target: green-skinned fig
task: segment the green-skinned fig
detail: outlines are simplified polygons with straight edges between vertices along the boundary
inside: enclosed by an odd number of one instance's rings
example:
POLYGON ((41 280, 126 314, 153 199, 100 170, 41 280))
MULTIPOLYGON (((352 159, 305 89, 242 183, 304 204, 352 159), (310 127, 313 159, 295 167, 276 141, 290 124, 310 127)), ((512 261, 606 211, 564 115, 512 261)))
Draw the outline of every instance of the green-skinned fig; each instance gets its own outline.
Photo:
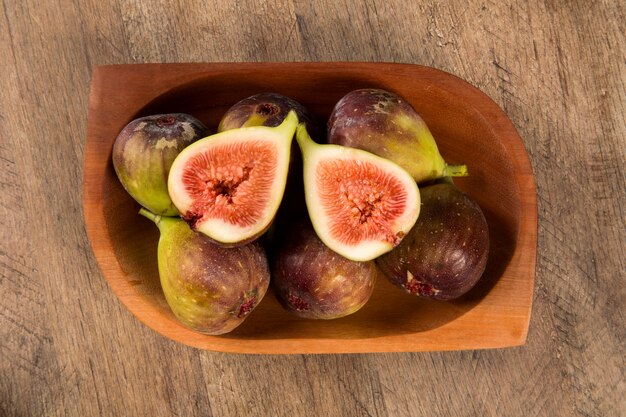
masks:
POLYGON ((482 211, 476 202, 453 185, 442 183, 421 188, 422 206, 420 216, 411 231, 395 249, 376 260, 378 266, 389 280, 409 293, 428 298, 440 300, 448 300, 460 297, 472 288, 481 277, 485 269, 489 250, 489 241, 488 226, 482 211))
POLYGON ((288 175, 291 144, 298 121, 296 113, 291 110, 281 124, 275 127, 257 126, 239 128, 220 132, 198 141, 184 149, 173 162, 168 179, 168 188, 171 199, 185 221, 195 230, 226 246, 240 245, 253 241, 264 233, 272 223, 283 197, 288 175))
POLYGON ((372 294, 378 269, 373 261, 357 262, 346 259, 325 246, 317 236, 310 223, 306 220, 292 223, 289 228, 286 228, 277 240, 276 249, 272 263, 272 281, 276 296, 286 309, 301 317, 315 319, 334 319, 354 313, 366 303, 372 294))
POLYGON ((123 128, 117 137, 113 147, 112 158, 114 169, 121 183, 128 193, 142 206, 157 214, 167 216, 174 216, 178 213, 169 196, 167 186, 167 180, 170 168, 175 158, 185 147, 210 133, 204 124, 190 115, 178 113, 148 116, 136 119, 123 128))
POLYGON ((241 324, 250 313, 259 303, 266 293, 270 279, 268 262, 263 248, 257 242, 233 248, 225 248, 214 243, 207 237, 191 230, 185 222, 178 218, 158 216, 142 208, 140 213, 151 220, 158 226, 161 235, 158 246, 158 266, 161 285, 168 304, 177 318, 186 326, 193 330, 212 335, 224 334, 231 331, 241 324))
POLYGON ((384 90, 371 88, 352 91, 340 99, 334 108, 328 122, 328 141, 335 144, 362 149, 393 161, 409 172, 416 182, 420 183, 448 176, 467 176, 467 169, 465 165, 448 165, 441 156, 434 138, 424 121, 408 102, 396 94, 384 90))
POLYGON ((302 152, 304 164, 304 187, 307 210, 317 235, 331 249, 341 255, 354 261, 369 261, 389 251, 399 244, 415 223, 420 211, 420 194, 416 183, 406 171, 393 162, 362 150, 333 144, 316 144, 308 135, 304 125, 300 125, 297 130, 297 140, 302 152))

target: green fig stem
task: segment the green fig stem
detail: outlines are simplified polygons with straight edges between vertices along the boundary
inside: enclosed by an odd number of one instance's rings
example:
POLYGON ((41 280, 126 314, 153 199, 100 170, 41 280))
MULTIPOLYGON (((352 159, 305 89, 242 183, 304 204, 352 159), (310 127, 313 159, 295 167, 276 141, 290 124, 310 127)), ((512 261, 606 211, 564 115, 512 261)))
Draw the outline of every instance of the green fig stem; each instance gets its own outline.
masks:
POLYGON ((444 176, 457 177, 464 177, 469 175, 469 173, 466 165, 446 165, 445 169, 444 170, 444 176))
POLYGON ((161 221, 162 217, 163 216, 155 214, 148 210, 144 208, 139 209, 139 214, 140 214, 154 222, 157 226, 158 227, 161 221))
POLYGON ((317 144, 312 140, 307 131, 305 123, 300 123, 297 128, 296 133, 296 139, 300 148, 302 152, 303 156, 309 153, 305 150, 316 146, 317 144))

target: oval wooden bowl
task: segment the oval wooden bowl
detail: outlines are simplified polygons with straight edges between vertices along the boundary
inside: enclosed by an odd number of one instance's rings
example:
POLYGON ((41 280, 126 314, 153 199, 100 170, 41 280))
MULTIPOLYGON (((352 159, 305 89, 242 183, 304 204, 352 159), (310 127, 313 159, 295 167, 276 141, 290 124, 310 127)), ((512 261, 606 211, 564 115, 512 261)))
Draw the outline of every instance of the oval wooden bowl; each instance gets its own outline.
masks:
POLYGON ((106 66, 94 69, 90 94, 83 190, 84 217, 93 250, 103 275, 118 298, 141 321, 164 336, 195 347, 218 351, 256 353, 321 353, 419 351, 491 348, 519 345, 525 342, 530 317, 535 273, 537 230, 537 205, 535 185, 530 163, 522 141, 508 118, 490 98, 459 78, 435 69, 414 65, 378 63, 216 63, 212 64, 153 64, 106 66), (228 335, 210 336, 188 330, 176 320, 165 301, 159 282, 156 253, 158 232, 152 223, 137 214, 139 208, 117 180, 111 162, 111 150, 118 132, 131 120, 142 115, 170 112, 185 112, 194 115, 214 130, 227 109, 239 100, 256 93, 270 91, 281 93, 302 102, 322 121, 326 121, 335 103, 350 90, 367 87, 377 87, 396 92, 407 99, 423 117, 433 133, 444 157, 450 163, 466 163, 471 176, 454 181, 483 207, 490 229, 491 249, 486 271, 478 286, 461 299, 450 302, 438 302, 419 299, 392 286, 381 276, 370 301, 357 313, 337 320, 319 321, 301 319, 283 310, 270 291, 242 325, 228 335))

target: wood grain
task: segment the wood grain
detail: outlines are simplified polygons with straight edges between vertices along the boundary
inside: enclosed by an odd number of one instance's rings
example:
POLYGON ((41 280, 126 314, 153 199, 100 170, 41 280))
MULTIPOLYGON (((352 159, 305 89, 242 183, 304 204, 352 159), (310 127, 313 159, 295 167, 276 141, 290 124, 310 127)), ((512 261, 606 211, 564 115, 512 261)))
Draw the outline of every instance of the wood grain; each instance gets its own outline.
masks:
POLYGON ((622 416, 626 407, 625 340, 626 178, 624 172, 626 133, 625 12, 623 2, 473 1, 416 3, 393 0, 387 2, 309 1, 167 2, 3 0, 0 12, 0 243, 0 414, 9 416, 156 415, 273 415, 404 416, 425 415, 472 416, 622 416), (260 356, 204 352, 167 340, 137 321, 117 300, 100 273, 90 248, 82 217, 81 194, 89 83, 94 65, 149 62, 334 61, 403 61, 432 66, 457 75, 491 96, 512 120, 528 151, 537 182, 539 202, 539 251, 533 313, 526 346, 512 349, 434 353, 260 356))

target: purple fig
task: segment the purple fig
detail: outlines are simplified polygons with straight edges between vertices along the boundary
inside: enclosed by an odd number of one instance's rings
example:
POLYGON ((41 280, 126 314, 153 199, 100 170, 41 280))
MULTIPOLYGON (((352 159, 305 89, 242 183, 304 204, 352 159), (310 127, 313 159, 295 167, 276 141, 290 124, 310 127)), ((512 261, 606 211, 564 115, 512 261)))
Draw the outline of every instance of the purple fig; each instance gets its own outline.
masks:
POLYGON ((448 165, 440 154, 435 141, 425 122, 408 102, 396 94, 381 89, 361 89, 347 93, 335 106, 328 122, 328 139, 329 143, 362 149, 395 162, 403 168, 419 183, 449 176, 467 176, 466 165, 448 165))
POLYGON ((275 127, 281 124, 286 117, 290 110, 295 111, 300 123, 304 123, 312 136, 315 138, 319 136, 319 126, 314 116, 300 103, 286 96, 276 93, 265 92, 251 96, 240 101, 235 104, 225 113, 220 122, 218 128, 218 132, 244 127, 255 126, 260 126, 275 127))
POLYGON ((269 267, 265 254, 259 242, 233 248, 225 248, 214 243, 204 235, 193 231, 184 221, 178 218, 162 217, 141 208, 140 213, 154 222, 158 227, 161 234, 158 246, 158 266, 161 285, 167 302, 176 317, 186 326, 195 331, 213 335, 227 333, 239 326, 263 298, 269 285, 269 267))
POLYGON ((377 264, 389 280, 409 293, 428 298, 440 300, 448 300, 460 297, 472 288, 481 277, 485 269, 489 250, 489 241, 488 228, 484 215, 476 202, 453 185, 444 183, 421 188, 422 208, 416 224, 397 247, 376 260, 377 264))
POLYGON ((374 261, 358 262, 349 260, 334 252, 322 243, 308 221, 302 221, 291 225, 279 239, 272 264, 272 279, 277 297, 286 309, 301 317, 316 319, 334 319, 354 313, 362 307, 371 296, 377 274, 377 269, 374 261))

